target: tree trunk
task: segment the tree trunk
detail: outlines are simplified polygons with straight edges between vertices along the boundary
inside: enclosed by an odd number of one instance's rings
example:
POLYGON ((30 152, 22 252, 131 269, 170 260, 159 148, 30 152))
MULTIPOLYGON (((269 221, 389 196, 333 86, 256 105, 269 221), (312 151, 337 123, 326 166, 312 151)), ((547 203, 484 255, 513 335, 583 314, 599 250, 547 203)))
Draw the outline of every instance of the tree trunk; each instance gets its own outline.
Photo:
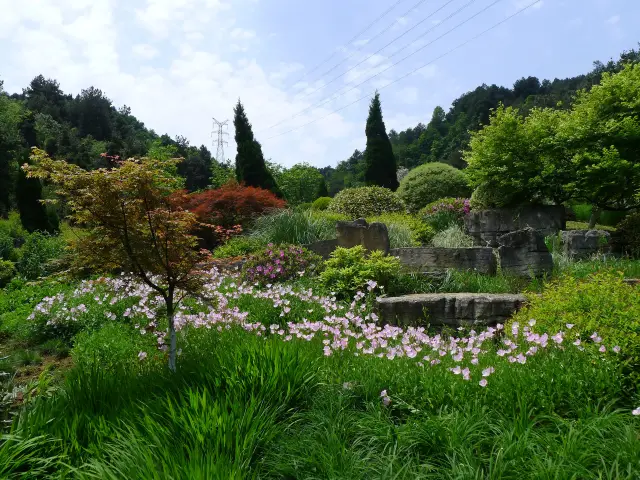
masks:
POLYGON ((174 313, 173 299, 167 301, 167 314, 169 326, 170 336, 169 364, 169 368, 172 372, 176 371, 176 350, 177 343, 175 327, 174 321, 175 311, 174 313))
POLYGON ((600 213, 600 209, 594 206, 593 205, 588 227, 590 230, 595 228, 596 224, 599 219, 600 213))

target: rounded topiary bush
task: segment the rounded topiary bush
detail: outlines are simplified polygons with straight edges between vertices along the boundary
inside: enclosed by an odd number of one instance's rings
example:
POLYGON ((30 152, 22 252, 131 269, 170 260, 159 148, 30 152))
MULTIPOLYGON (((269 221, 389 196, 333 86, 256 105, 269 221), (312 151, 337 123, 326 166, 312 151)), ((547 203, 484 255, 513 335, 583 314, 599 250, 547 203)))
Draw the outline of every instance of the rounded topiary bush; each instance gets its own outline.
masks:
POLYGON ((328 208, 329 211, 342 214, 354 219, 363 217, 379 215, 385 213, 402 212, 406 210, 405 206, 401 199, 392 191, 382 187, 372 186, 368 187, 349 188, 341 191, 336 195, 328 208))
POLYGON ((434 162, 421 165, 412 170, 405 176, 400 184, 397 194, 411 212, 417 212, 428 204, 444 197, 465 197, 471 193, 466 176, 462 171, 443 163, 434 162))
POLYGON ((333 198, 329 197, 319 197, 319 198, 315 200, 312 204, 311 208, 312 210, 323 211, 327 209, 331 203, 333 198))

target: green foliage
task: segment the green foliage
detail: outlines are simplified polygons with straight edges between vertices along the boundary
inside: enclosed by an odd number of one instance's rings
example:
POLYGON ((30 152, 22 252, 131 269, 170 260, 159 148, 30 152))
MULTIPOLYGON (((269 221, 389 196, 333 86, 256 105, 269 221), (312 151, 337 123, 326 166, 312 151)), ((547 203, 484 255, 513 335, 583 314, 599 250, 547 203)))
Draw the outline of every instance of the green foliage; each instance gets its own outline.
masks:
POLYGON ((314 212, 294 209, 288 209, 273 214, 260 217, 256 219, 251 230, 251 236, 264 244, 268 243, 281 244, 292 244, 303 245, 317 241, 330 239, 336 237, 335 220, 329 216, 316 214, 314 212))
POLYGON ((474 246, 474 239, 465 233, 464 229, 457 224, 453 224, 444 230, 435 234, 431 242, 434 247, 445 248, 468 248, 474 246))
POLYGON ((390 256, 384 256, 383 252, 375 251, 368 254, 363 246, 357 246, 349 249, 338 247, 331 255, 330 259, 325 262, 325 268, 320 277, 321 281, 325 287, 343 297, 351 297, 358 291, 366 291, 368 281, 373 281, 384 288, 389 282, 400 271, 400 262, 397 258, 390 256))
POLYGON ((317 194, 325 184, 324 178, 317 168, 305 163, 292 166, 275 176, 275 180, 282 191, 287 202, 292 205, 296 205, 313 202, 317 198, 317 194))
POLYGON ((631 255, 637 258, 640 258, 640 212, 636 212, 629 215, 619 224, 617 229, 620 234, 621 240, 627 247, 626 247, 631 255))
POLYGON ((336 195, 328 208, 328 211, 345 215, 351 219, 363 218, 368 216, 379 215, 385 213, 402 212, 406 209, 403 203, 394 192, 386 188, 372 186, 374 187, 366 187, 352 188, 343 190, 336 195))
POLYGON ((15 256, 14 239, 10 236, 0 230, 0 260, 15 260, 15 256))
POLYGON ((283 194, 271 173, 267 168, 260 143, 254 137, 251 124, 249 122, 242 104, 239 99, 234 109, 234 117, 235 139, 237 147, 236 164, 236 178, 238 182, 247 186, 257 187, 272 191, 277 197, 282 198, 283 194))
POLYGON ((262 284, 266 284, 285 281, 305 275, 313 275, 319 272, 322 266, 322 258, 315 254, 301 247, 294 245, 277 245, 269 244, 264 250, 251 256, 244 264, 242 273, 244 278, 250 282, 257 282, 262 284))
POLYGON ((425 223, 431 226, 437 232, 445 230, 452 224, 457 224, 462 226, 464 218, 470 212, 470 203, 468 199, 458 198, 444 198, 429 204, 422 209, 420 213, 424 218, 425 223))
POLYGON ((19 259, 17 263, 18 272, 24 277, 28 279, 33 280, 51 273, 49 262, 60 257, 63 253, 65 247, 63 242, 60 238, 37 232, 35 232, 27 236, 25 243, 19 250, 19 259))
POLYGON ((140 351, 151 347, 147 338, 143 338, 140 333, 131 327, 116 323, 109 323, 93 331, 80 332, 74 339, 74 346, 71 353, 74 363, 78 368, 87 370, 98 369, 120 373, 124 369, 135 367, 140 363, 137 356, 140 351))
POLYGON ((512 321, 524 325, 531 319, 535 319, 537 327, 540 331, 554 333, 563 330, 567 341, 581 340, 585 348, 600 349, 600 342, 595 342, 592 337, 594 333, 605 339, 610 346, 618 345, 621 349, 626 371, 633 374, 635 381, 640 381, 640 292, 637 286, 624 284, 622 274, 610 272, 599 272, 583 279, 574 278, 566 275, 545 288, 541 296, 532 296, 524 309, 514 316, 512 321))
POLYGON ((399 248, 417 246, 430 243, 433 236, 436 233, 434 229, 416 216, 404 213, 386 213, 379 215, 365 218, 369 223, 378 222, 384 223, 388 227, 391 248, 399 248))
POLYGON ((312 204, 312 210, 321 211, 327 210, 332 201, 332 197, 318 197, 312 204))
POLYGON ((470 192, 464 172, 443 163, 428 163, 411 170, 403 179, 397 193, 411 212, 417 212, 430 203, 445 197, 463 197, 469 194, 470 192))
POLYGON ((267 242, 255 237, 241 235, 243 236, 239 236, 233 237, 225 243, 214 250, 213 257, 218 258, 224 258, 244 256, 257 252, 266 246, 267 242))
POLYGON ((10 261, 0 259, 0 288, 5 287, 13 278, 16 274, 16 269, 14 263, 10 261))
POLYGON ((364 157, 365 168, 364 173, 364 178, 367 185, 374 186, 384 187, 394 191, 398 188, 398 181, 396 175, 396 161, 390 141, 383 120, 379 94, 377 91, 371 102, 365 130, 367 141, 364 157))
MULTIPOLYGON (((627 216, 627 212, 621 211, 605 211, 607 210, 599 212, 597 220, 598 224, 611 227, 614 227, 627 216)), ((589 223, 593 209, 593 205, 583 204, 576 204, 571 206, 571 210, 575 213, 576 221, 589 223)))

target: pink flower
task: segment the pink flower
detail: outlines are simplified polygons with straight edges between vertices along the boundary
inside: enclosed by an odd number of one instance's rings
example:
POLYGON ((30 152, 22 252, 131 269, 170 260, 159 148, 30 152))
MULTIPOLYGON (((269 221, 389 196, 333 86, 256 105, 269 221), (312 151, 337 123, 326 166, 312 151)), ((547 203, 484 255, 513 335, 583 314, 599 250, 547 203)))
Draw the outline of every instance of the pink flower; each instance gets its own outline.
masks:
POLYGON ((141 351, 138 353, 138 357, 141 362, 147 358, 147 353, 143 351, 141 351))
POLYGON ((636 416, 640 416, 640 407, 637 408, 633 410, 632 411, 632 415, 636 416))
POLYGON ((599 349, 599 352, 604 353, 606 352, 606 348, 603 344, 599 349))
POLYGON ((492 367, 488 367, 490 368, 487 368, 482 371, 482 375, 483 377, 487 377, 494 373, 494 368, 492 367))
POLYGON ((486 379, 484 377, 483 379, 479 381, 479 385, 482 387, 486 387, 488 383, 486 379))
POLYGON ((612 352, 619 353, 621 349, 620 348, 619 346, 614 346, 612 350, 614 351, 612 352))

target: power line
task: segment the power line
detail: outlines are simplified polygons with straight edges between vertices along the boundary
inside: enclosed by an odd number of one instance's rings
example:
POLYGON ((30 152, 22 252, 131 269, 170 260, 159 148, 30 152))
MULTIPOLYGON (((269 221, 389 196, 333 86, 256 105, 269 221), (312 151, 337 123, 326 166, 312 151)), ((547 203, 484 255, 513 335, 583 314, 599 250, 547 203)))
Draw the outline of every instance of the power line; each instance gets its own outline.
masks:
MULTIPOLYGON (((347 46, 357 39, 371 27, 385 16, 404 0, 398 0, 373 21, 360 31, 346 43, 347 46)), ((323 61, 310 70, 305 73, 301 78, 297 80, 294 84, 298 83, 303 80, 306 76, 315 71, 330 60, 337 54, 339 49, 335 49, 333 53, 327 58, 323 61)))
MULTIPOLYGON (((449 0, 439 8, 428 15, 412 27, 405 31, 400 35, 396 37, 388 43, 361 61, 333 79, 312 91, 306 94, 301 98, 306 98, 327 86, 356 68, 383 50, 397 41, 432 17, 437 13, 456 0, 449 0)), ((323 74, 320 78, 329 73, 353 56, 360 49, 358 49, 339 63, 323 74)), ((423 34, 422 36, 434 29, 432 28, 423 34)), ((416 6, 424 1, 425 0, 421 0, 416 6)))
MULTIPOLYGON (((390 86, 402 80, 448 55, 472 42, 530 8, 542 1, 543 0, 535 0, 535 1, 521 9, 485 30, 427 63, 390 82, 379 88, 376 90, 381 90, 390 86)), ((371 94, 370 93, 338 109, 333 111, 328 114, 313 120, 305 124, 267 138, 265 141, 293 132, 328 117, 345 109, 365 99, 370 98, 371 94)))
MULTIPOLYGON (((293 119, 310 110, 326 104, 336 99, 357 88, 372 79, 389 70, 421 51, 430 46, 434 43, 486 11, 503 0, 494 0, 494 2, 485 7, 478 12, 452 28, 443 34, 409 54, 402 58, 398 61, 386 68, 380 71, 348 89, 338 95, 335 94, 341 91, 345 86, 337 90, 327 98, 309 106, 293 115, 293 116, 283 120, 278 123, 267 128, 267 130, 293 119)), ((442 23, 452 18, 476 0, 471 0, 444 19, 442 23)))

